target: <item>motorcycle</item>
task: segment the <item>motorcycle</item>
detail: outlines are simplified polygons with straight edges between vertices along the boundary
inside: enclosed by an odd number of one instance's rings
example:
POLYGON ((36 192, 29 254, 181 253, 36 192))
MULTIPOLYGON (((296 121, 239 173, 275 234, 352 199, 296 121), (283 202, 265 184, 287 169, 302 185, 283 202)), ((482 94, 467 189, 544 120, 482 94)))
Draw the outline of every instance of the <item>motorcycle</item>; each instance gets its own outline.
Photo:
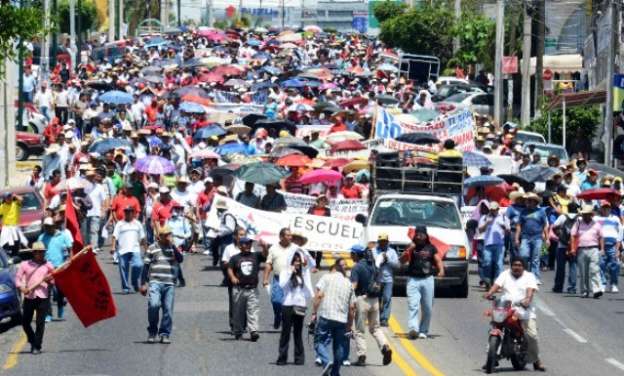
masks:
POLYGON ((487 311, 486 315, 491 317, 491 327, 489 331, 489 336, 486 362, 484 369, 487 374, 492 373, 498 365, 500 359, 509 359, 512 365, 515 370, 523 370, 526 365, 527 346, 520 318, 521 313, 518 304, 514 304, 508 299, 492 297, 493 304, 492 309, 487 311))

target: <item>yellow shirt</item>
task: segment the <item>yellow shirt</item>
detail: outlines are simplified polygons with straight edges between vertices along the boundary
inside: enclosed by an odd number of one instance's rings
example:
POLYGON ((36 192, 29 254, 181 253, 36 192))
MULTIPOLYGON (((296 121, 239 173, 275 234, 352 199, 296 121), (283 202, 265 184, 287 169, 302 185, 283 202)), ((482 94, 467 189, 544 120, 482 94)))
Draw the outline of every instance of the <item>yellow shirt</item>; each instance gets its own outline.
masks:
POLYGON ((568 204, 572 201, 564 197, 562 197, 557 194, 557 195, 554 196, 555 203, 556 202, 560 205, 560 209, 563 214, 568 214, 568 204))
POLYGON ((15 226, 19 224, 21 207, 22 207, 22 202, 15 200, 8 203, 4 202, 0 205, 0 214, 2 217, 2 225, 15 226))
POLYGON ((462 158, 464 154, 460 151, 455 149, 446 149, 444 150, 443 150, 438 153, 438 157, 451 158, 462 158))

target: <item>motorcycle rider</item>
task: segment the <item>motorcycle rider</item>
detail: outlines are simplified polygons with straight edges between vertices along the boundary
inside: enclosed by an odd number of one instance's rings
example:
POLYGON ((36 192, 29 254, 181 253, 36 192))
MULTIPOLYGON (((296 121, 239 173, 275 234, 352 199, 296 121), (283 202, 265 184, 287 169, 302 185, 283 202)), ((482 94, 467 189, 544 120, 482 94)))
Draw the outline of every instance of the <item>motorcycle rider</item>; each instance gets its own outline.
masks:
POLYGON ((546 368, 542 364, 539 358, 538 340, 535 308, 533 304, 533 297, 538 288, 537 280, 534 274, 525 270, 525 260, 521 257, 514 257, 511 262, 511 269, 507 269, 499 275, 490 289, 483 297, 489 300, 492 295, 501 290, 503 291, 503 295, 510 299, 513 304, 519 303, 526 311, 527 315, 519 315, 519 319, 522 320, 522 325, 527 343, 527 352, 526 359, 527 363, 532 363, 535 371, 545 372, 546 368))

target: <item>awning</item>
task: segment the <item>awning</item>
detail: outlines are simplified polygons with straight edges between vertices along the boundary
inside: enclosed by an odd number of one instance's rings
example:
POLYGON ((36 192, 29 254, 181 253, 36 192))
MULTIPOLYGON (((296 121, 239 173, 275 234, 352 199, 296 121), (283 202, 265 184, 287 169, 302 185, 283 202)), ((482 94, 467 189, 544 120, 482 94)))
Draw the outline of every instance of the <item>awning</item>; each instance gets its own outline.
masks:
MULTIPOLYGON (((562 55, 543 55, 543 66, 544 70, 549 69, 554 73, 574 73, 582 70, 582 56, 579 54, 566 54, 562 55)), ((530 74, 534 76, 536 68, 536 56, 531 58, 530 74)))
POLYGON ((598 90, 596 91, 590 91, 571 93, 567 93, 554 96, 546 108, 546 111, 561 109, 563 101, 565 100, 566 108, 585 105, 591 105, 605 103, 606 101, 606 90, 598 90))

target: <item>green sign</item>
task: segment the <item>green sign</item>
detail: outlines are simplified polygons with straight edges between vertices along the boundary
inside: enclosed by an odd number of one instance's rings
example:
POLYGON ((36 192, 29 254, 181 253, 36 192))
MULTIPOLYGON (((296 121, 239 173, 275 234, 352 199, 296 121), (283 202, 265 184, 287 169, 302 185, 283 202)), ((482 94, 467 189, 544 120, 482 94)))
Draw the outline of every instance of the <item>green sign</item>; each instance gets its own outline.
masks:
MULTIPOLYGON (((375 18, 374 13, 374 8, 376 4, 385 2, 385 0, 369 0, 368 3, 368 29, 377 29, 381 26, 380 25, 379 21, 375 18)), ((392 1, 400 3, 404 1, 400 0, 390 0, 392 1)))

